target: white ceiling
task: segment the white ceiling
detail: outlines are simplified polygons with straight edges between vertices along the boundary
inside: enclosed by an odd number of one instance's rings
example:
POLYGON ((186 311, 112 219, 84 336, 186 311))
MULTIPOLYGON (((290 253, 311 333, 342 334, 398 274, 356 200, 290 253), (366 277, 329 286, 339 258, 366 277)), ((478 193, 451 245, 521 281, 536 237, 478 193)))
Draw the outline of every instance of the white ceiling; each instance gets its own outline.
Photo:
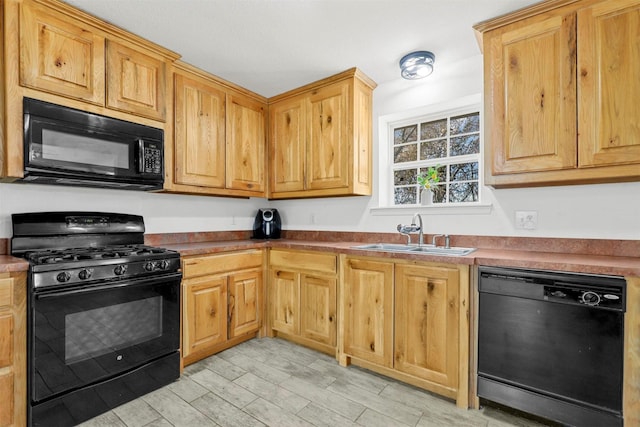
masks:
POLYGON ((452 64, 480 53, 471 26, 476 23, 537 2, 532 0, 65 0, 70 4, 181 54, 184 61, 267 97, 272 96, 353 67, 358 67, 379 84, 400 79, 398 61, 405 54, 415 50, 431 50, 436 56, 435 66, 452 64))

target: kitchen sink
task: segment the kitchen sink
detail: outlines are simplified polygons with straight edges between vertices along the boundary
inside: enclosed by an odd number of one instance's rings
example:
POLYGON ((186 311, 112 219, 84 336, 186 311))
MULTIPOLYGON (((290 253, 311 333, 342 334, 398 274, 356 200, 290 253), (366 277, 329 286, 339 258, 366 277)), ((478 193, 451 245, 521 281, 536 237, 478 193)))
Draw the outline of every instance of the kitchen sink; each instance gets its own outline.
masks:
POLYGON ((369 250, 387 252, 418 253, 428 255, 438 255, 461 256, 468 255, 477 249, 473 248, 453 247, 448 248, 429 245, 418 246, 414 245, 388 244, 382 243, 378 243, 374 244, 368 244, 351 247, 354 249, 369 250))
POLYGON ((462 256, 466 255, 476 250, 475 248, 451 247, 450 248, 429 246, 424 246, 420 247, 415 247, 410 251, 413 253, 421 253, 433 255, 441 255, 462 256))
POLYGON ((417 248, 416 246, 412 246, 399 244, 391 244, 378 243, 374 244, 369 244, 351 247, 354 249, 373 250, 384 251, 401 252, 410 251, 417 248))

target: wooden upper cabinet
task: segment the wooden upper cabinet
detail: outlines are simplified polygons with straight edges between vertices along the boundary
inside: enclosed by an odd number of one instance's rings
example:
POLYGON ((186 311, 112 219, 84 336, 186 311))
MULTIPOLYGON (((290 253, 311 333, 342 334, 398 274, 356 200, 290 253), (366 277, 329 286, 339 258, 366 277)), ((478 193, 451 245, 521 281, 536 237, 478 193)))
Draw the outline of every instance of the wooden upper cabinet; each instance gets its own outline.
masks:
POLYGON ((227 187, 231 189, 246 190, 263 193, 266 189, 265 174, 266 152, 266 109, 264 104, 243 95, 230 92, 227 96, 227 138, 226 143, 227 147, 226 178, 227 187))
POLYGON ((105 38, 81 22, 51 11, 42 10, 25 1, 20 9, 20 85, 101 105, 105 104, 105 38))
POLYGON ((640 0, 574 1, 555 0, 534 5, 520 11, 478 24, 474 28, 481 34, 485 66, 485 163, 492 166, 486 168, 485 183, 496 186, 520 186, 573 184, 640 180, 640 122, 635 105, 640 94, 640 83, 636 76, 640 63, 640 33, 636 30, 640 25, 640 0))
POLYGON ((607 165, 634 164, 640 163, 640 116, 638 112, 638 99, 640 99, 640 80, 638 74, 640 67, 640 31, 640 2, 636 0, 608 0, 578 11, 578 55, 579 103, 580 109, 578 118, 579 134, 579 164, 586 167, 607 165))
POLYGON ((348 186, 348 162, 349 148, 351 144, 348 133, 348 109, 350 82, 341 82, 340 84, 324 87, 312 92, 308 99, 308 141, 309 149, 306 156, 308 176, 308 189, 342 188, 348 186))
POLYGON ((576 132, 576 102, 575 55, 576 49, 575 26, 575 14, 568 14, 525 25, 517 24, 506 28, 502 33, 491 38, 490 50, 485 52, 490 58, 491 69, 487 70, 485 80, 493 102, 488 104, 492 120, 491 139, 493 151, 493 173, 498 174, 575 168, 577 159, 576 132))
POLYGON ((271 148, 270 153, 270 188, 272 192, 286 192, 301 191, 305 189, 304 162, 300 159, 306 159, 306 134, 305 99, 301 97, 286 100, 269 107, 270 119, 271 148))
POLYGON ((175 172, 174 181, 178 184, 217 188, 225 188, 225 113, 226 95, 223 89, 211 83, 205 83, 176 72, 175 77, 175 146, 175 172))
POLYGON ((270 119, 270 182, 269 197, 274 199, 352 195, 370 195, 372 174, 371 165, 372 92, 376 84, 355 68, 269 99, 270 119))
POLYGON ((164 121, 166 114, 166 102, 165 98, 166 86, 165 78, 166 70, 165 62, 161 59, 153 57, 142 52, 113 41, 108 41, 107 46, 107 107, 133 113, 153 119, 164 121))
POLYGON ((172 66, 173 98, 173 109, 172 113, 173 135, 170 131, 165 134, 165 190, 186 193, 244 197, 264 197, 266 190, 266 138, 267 108, 266 99, 183 62, 177 60, 172 66))

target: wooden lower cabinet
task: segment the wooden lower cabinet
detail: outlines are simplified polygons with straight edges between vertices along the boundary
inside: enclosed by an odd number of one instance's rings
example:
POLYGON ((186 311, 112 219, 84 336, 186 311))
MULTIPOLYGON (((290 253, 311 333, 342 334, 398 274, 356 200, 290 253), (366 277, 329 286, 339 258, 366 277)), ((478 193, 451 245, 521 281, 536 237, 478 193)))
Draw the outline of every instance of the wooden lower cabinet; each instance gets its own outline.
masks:
POLYGON ((0 422, 0 426, 26 426, 26 333, 26 273, 0 273, 0 422))
POLYGON ((182 292, 183 297, 182 328, 182 360, 184 366, 230 347, 238 343, 255 337, 262 325, 263 297, 263 259, 264 255, 262 250, 250 250, 206 256, 187 257, 182 260, 183 275, 182 292))
POLYGON ((398 370, 455 389, 457 385, 458 375, 458 340, 459 320, 458 316, 459 306, 458 270, 454 268, 447 268, 401 264, 396 266, 395 277, 394 367, 398 370))
POLYGON ((344 311, 344 353, 386 367, 393 367, 393 290, 394 264, 390 262, 385 262, 366 259, 348 259, 344 265, 343 297, 344 311))
POLYGON ((342 255, 342 320, 338 359, 342 365, 353 363, 456 400, 458 406, 468 408, 469 396, 469 270, 468 266, 356 257, 342 255))
POLYGON ((332 355, 336 355, 337 317, 337 256, 333 254, 274 249, 270 250, 269 275, 270 334, 279 336, 324 352, 332 355))

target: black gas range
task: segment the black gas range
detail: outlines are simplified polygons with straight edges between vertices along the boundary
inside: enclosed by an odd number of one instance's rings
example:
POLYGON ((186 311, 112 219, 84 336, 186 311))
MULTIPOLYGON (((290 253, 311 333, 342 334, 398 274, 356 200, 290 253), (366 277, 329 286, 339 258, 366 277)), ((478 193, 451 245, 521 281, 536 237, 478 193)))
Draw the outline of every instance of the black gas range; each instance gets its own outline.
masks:
POLYGON ((180 257, 177 252, 144 244, 144 222, 142 216, 97 212, 40 212, 13 215, 12 255, 29 260, 28 291, 28 422, 35 426, 72 426, 169 383, 179 377, 180 359, 179 355, 180 257))

